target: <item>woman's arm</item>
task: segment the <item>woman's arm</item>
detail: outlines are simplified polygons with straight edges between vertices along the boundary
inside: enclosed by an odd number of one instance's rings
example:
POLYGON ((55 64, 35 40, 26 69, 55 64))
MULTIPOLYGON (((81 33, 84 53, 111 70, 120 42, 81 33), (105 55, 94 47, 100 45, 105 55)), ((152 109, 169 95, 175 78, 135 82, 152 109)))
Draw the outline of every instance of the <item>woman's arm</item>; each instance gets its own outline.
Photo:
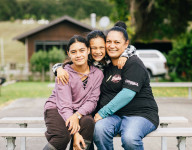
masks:
POLYGON ((126 88, 123 88, 110 102, 101 109, 100 109, 98 113, 99 113, 99 114, 102 118, 106 118, 108 116, 113 114, 117 111, 119 110, 126 105, 133 99, 136 94, 136 92, 126 88))

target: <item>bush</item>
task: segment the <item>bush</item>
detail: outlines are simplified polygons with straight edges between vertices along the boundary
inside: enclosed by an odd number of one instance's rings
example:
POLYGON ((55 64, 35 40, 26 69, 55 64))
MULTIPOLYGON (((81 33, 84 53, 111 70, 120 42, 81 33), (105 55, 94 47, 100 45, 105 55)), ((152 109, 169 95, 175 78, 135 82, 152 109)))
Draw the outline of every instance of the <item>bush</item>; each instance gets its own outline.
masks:
POLYGON ((45 70, 43 71, 48 71, 49 69, 49 64, 48 55, 46 51, 43 51, 41 50, 33 54, 30 60, 30 61, 32 68, 31 67, 32 71, 42 72, 43 68, 45 70))
POLYGON ((59 62, 63 62, 65 58, 65 55, 63 51, 58 49, 55 46, 53 49, 48 52, 44 51, 41 50, 33 54, 30 60, 31 67, 31 71, 36 72, 40 72, 41 74, 41 80, 44 81, 45 79, 45 74, 48 70, 49 72, 49 66, 50 64, 54 64, 59 62))
POLYGON ((168 55, 168 61, 169 69, 173 74, 174 72, 177 74, 173 76, 175 77, 176 75, 178 79, 178 76, 181 80, 186 81, 192 81, 192 37, 192 29, 191 31, 185 34, 181 35, 178 39, 179 40, 174 41, 173 46, 173 50, 170 51, 168 55))
POLYGON ((48 55, 46 51, 41 51, 43 50, 39 51, 33 54, 30 60, 31 66, 32 66, 31 70, 34 72, 40 72, 41 74, 41 81, 44 81, 45 72, 49 70, 49 64, 48 55))
POLYGON ((66 57, 63 51, 64 50, 58 49, 55 47, 54 46, 52 50, 48 52, 48 55, 49 63, 53 63, 54 64, 59 62, 63 62, 64 61, 66 57))

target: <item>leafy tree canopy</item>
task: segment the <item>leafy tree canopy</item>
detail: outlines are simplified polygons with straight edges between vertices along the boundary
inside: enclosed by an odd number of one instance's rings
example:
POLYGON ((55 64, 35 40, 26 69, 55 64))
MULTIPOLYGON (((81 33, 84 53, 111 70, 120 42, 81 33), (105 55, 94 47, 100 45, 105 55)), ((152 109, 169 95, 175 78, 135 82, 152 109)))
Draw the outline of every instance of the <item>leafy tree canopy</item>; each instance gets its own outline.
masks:
POLYGON ((32 71, 36 71, 41 72, 44 70, 44 71, 48 71, 49 69, 49 64, 48 55, 46 51, 39 51, 35 53, 34 53, 31 58, 30 61, 32 67, 32 71))
POLYGON ((48 57, 49 63, 56 64, 54 63, 63 62, 66 58, 66 57, 63 50, 60 50, 55 47, 54 46, 52 50, 48 52, 48 57))
POLYGON ((160 39, 166 38, 173 39, 175 38, 182 33, 185 33, 186 29, 188 25, 188 21, 192 19, 192 1, 190 0, 136 0, 110 0, 115 3, 116 8, 112 16, 112 17, 114 21, 120 20, 128 22, 131 22, 131 26, 134 27, 135 33, 135 39, 141 39, 150 40, 155 38, 160 39))
POLYGON ((0 7, 1 5, 0 12, 0 20, 21 19, 27 19, 31 18, 36 19, 46 19, 50 20, 61 17, 61 16, 68 15, 75 18, 80 19, 84 19, 90 16, 91 13, 96 13, 98 17, 99 16, 103 16, 105 15, 109 16, 112 12, 112 4, 107 0, 0 0, 0 7))
POLYGON ((168 55, 168 63, 170 67, 170 71, 175 72, 177 76, 182 78, 183 80, 190 81, 192 80, 192 37, 192 29, 190 32, 183 34, 176 40, 174 42, 173 46, 173 50, 170 51, 168 55))
POLYGON ((45 72, 50 70, 49 66, 50 67, 49 65, 52 63, 53 64, 64 61, 65 57, 64 51, 62 50, 60 50, 55 47, 53 47, 53 49, 47 52, 48 51, 43 51, 41 50, 33 54, 30 60, 31 68, 32 71, 35 72, 40 72, 41 74, 41 81, 44 81, 45 79, 45 72))
POLYGON ((42 72, 42 68, 45 72, 49 70, 49 64, 54 64, 59 62, 63 62, 66 57, 63 50, 60 50, 55 47, 53 47, 53 49, 47 52, 48 51, 43 51, 41 50, 33 54, 30 60, 31 65, 32 67, 32 71, 42 72))

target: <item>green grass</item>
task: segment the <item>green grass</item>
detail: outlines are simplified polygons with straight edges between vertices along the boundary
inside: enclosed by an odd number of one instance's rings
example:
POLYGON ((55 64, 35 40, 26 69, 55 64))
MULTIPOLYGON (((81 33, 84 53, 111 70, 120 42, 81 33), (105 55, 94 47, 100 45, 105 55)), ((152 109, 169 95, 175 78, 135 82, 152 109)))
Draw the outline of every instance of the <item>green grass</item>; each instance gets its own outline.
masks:
MULTIPOLYGON (((12 39, 15 37, 39 26, 40 25, 36 23, 34 24, 25 25, 20 21, 11 22, 7 21, 3 21, 1 22, 0 23, 0 38, 3 39, 4 50, 5 64, 10 63, 16 63, 21 64, 25 63, 25 45, 21 42, 12 39)), ((0 54, 0 59, 1 57, 1 52, 0 54)))
MULTIPOLYGON (((41 98, 46 97, 48 98, 50 96, 53 89, 48 87, 49 82, 17 82, 17 83, 6 86, 1 87, 0 105, 1 105, 9 101, 11 101, 20 98, 41 98)), ((153 93, 155 97, 188 97, 188 88, 166 88, 162 87, 164 88, 153 88, 153 93)))
POLYGON ((20 98, 39 98, 48 97, 50 96, 53 89, 48 87, 49 82, 17 82, 17 83, 6 86, 1 87, 0 105, 6 102, 14 100, 20 98))
POLYGON ((165 87, 161 87, 159 88, 156 87, 152 88, 154 96, 157 97, 186 97, 187 99, 188 95, 188 88, 178 87, 168 87, 170 88, 165 87))

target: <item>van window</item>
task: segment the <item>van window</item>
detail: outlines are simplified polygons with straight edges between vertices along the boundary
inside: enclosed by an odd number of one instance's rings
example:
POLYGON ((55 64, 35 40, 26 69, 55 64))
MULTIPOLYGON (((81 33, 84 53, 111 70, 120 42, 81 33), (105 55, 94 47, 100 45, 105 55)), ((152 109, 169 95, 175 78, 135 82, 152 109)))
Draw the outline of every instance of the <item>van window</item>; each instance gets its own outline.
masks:
POLYGON ((158 55, 154 53, 141 53, 140 52, 139 57, 144 58, 159 58, 159 55, 158 55))

